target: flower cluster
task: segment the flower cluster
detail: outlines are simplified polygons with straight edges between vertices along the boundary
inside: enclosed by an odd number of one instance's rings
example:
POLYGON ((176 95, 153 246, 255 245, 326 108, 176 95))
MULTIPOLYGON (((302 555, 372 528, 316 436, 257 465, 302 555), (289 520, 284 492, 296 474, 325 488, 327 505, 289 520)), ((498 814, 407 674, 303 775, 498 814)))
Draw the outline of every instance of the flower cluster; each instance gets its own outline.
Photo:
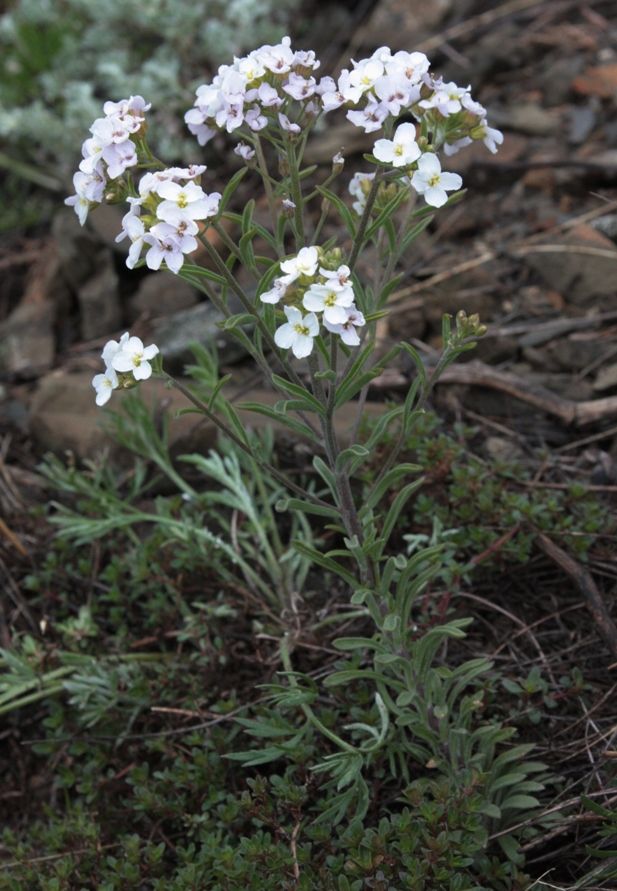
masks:
POLYGON ((106 101, 103 107, 104 116, 95 120, 90 129, 91 136, 85 140, 82 146, 82 160, 73 178, 75 194, 65 200, 65 204, 73 206, 81 224, 84 224, 91 206, 102 201, 107 182, 118 178, 129 168, 138 164, 136 145, 136 138, 144 128, 145 120, 145 113, 150 107, 141 96, 132 96, 118 102, 106 101))
POLYGON ((199 231, 198 222, 213 218, 218 212, 221 195, 217 192, 206 194, 196 180, 206 169, 205 165, 194 165, 187 168, 174 167, 146 174, 141 179, 138 186, 139 196, 128 197, 130 209, 122 219, 122 230, 115 240, 119 242, 128 237, 131 243, 126 263, 129 268, 133 268, 140 258, 144 245, 149 246, 144 259, 149 269, 158 270, 163 262, 171 272, 178 274, 183 264, 185 254, 191 253, 197 249, 198 243, 195 237, 199 231))
POLYGON ((185 123, 203 146, 222 130, 231 133, 245 124, 249 131, 258 132, 274 121, 284 130, 296 134, 301 131, 301 124, 290 119, 287 113, 290 100, 301 102, 304 114, 315 114, 319 109, 319 94, 330 85, 330 77, 318 82, 312 73, 321 65, 313 51, 293 51, 289 37, 285 37, 280 44, 263 46, 244 57, 234 59, 233 65, 221 65, 211 84, 204 84, 197 88, 195 105, 185 114, 185 123))
POLYGON ((118 342, 110 339, 105 346, 101 355, 105 365, 105 372, 93 376, 92 385, 96 392, 96 404, 101 407, 108 402, 114 389, 120 388, 128 389, 136 385, 138 381, 148 379, 152 373, 152 367, 150 361, 160 352, 155 344, 145 347, 140 338, 131 336, 126 331, 118 342))
POLYGON ((503 135, 497 130, 488 126, 486 109, 472 98, 469 87, 460 87, 452 82, 444 83, 443 79, 432 77, 429 60, 423 53, 401 51, 394 53, 387 47, 380 47, 369 58, 352 62, 353 68, 342 71, 337 83, 332 81, 331 89, 324 90, 321 97, 325 112, 344 106, 348 108, 347 119, 368 133, 379 130, 390 120, 395 119, 404 113, 410 113, 417 121, 425 123, 435 150, 443 146, 446 154, 451 154, 475 140, 481 139, 492 153, 503 140, 503 135))
POLYGON ((291 349, 296 358, 304 358, 312 352, 314 338, 319 334, 319 320, 317 314, 321 314, 323 325, 328 332, 339 335, 342 341, 349 346, 357 346, 361 341, 355 328, 365 325, 364 315, 354 305, 355 296, 349 267, 343 264, 331 269, 319 264, 330 260, 316 246, 302 248, 296 256, 280 263, 281 276, 275 278, 270 289, 260 295, 261 302, 268 304, 278 304, 283 298, 287 303, 283 308, 288 321, 275 331, 275 344, 284 349, 291 349), (304 317, 301 307, 308 312, 304 317))

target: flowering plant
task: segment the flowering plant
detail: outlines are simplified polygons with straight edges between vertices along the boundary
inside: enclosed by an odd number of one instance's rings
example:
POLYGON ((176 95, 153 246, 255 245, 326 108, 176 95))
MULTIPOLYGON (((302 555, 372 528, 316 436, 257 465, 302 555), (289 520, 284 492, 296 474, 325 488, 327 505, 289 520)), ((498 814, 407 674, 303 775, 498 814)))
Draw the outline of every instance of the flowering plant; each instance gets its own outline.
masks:
POLYGON ((203 381, 205 397, 165 374, 157 348, 127 334, 104 347, 105 373, 94 378, 98 404, 105 404, 114 388, 132 386, 155 371, 161 373, 282 487, 278 509, 315 518, 338 538, 338 546, 326 551, 298 537, 294 550, 325 572, 346 595, 339 620, 370 622, 371 632, 333 642, 346 659, 324 680, 328 688, 361 682, 373 688, 372 720, 348 725, 345 735, 325 725, 314 708, 318 695, 315 684, 292 669, 296 633, 289 627, 279 645, 285 681, 271 690, 276 708, 301 710, 305 721, 286 732, 244 719, 244 728, 267 744, 263 751, 238 752, 231 756, 251 765, 282 757, 303 733, 320 732, 334 744, 335 751, 312 769, 328 774, 337 793, 329 816, 339 820, 352 804, 362 814, 368 806, 365 772, 379 759, 396 776, 409 777, 409 761, 438 768, 458 789, 484 771, 485 792, 494 818, 508 785, 496 769, 489 774, 496 744, 512 735, 498 724, 476 727, 474 716, 483 704, 475 689, 488 664, 484 659, 466 662, 453 669, 433 664, 445 640, 464 636, 465 619, 443 620, 420 633, 413 618, 417 597, 439 570, 442 546, 436 543, 412 554, 395 552, 393 530, 408 500, 422 484, 415 466, 398 461, 401 448, 441 371, 485 331, 477 316, 444 317, 442 356, 430 375, 412 345, 402 343, 380 356, 376 342, 376 324, 400 278, 398 267, 413 241, 432 220, 434 211, 460 196, 461 176, 442 170, 440 155, 449 156, 478 139, 493 153, 504 137, 487 123, 486 111, 465 89, 434 76, 423 53, 392 52, 385 46, 341 72, 338 79, 316 76, 320 64, 313 51, 296 51, 286 37, 279 45, 264 46, 221 67, 211 83, 200 86, 185 121, 201 146, 228 133, 238 140, 234 151, 244 164, 221 192, 204 190, 205 166, 167 167, 156 159, 147 143, 147 104, 141 96, 106 104, 83 147, 83 159, 74 179, 75 194, 68 200, 84 223, 91 208, 104 200, 128 201, 118 240, 129 239, 127 266, 165 267, 197 286, 224 315, 223 327, 237 337, 282 398, 274 407, 250 402, 241 407, 274 419, 311 445, 317 487, 305 488, 258 454, 216 374, 203 381), (323 183, 310 184, 316 168, 302 166, 307 139, 321 118, 342 107, 351 123, 368 133, 383 131, 366 158, 373 169, 355 174, 349 185, 352 208, 329 186, 343 171, 344 159, 338 152, 323 183), (403 403, 387 410, 366 437, 358 433, 369 384, 400 351, 411 358, 417 370, 403 403), (254 199, 240 213, 230 209, 235 190, 249 170, 262 178, 271 224, 258 220, 254 199), (358 504, 352 481, 378 449, 383 463, 362 503, 358 504), (351 402, 358 413, 349 444, 342 447, 335 422, 338 411, 351 402), (321 237, 328 216, 336 210, 345 229, 339 239, 321 237), (369 247, 376 258, 370 277, 359 272, 358 261, 369 247), (235 272, 240 265, 254 286, 245 289, 235 272), (200 244, 210 263, 206 269, 194 257, 200 244), (230 309, 231 294, 241 303, 241 313, 230 309), (223 254, 205 233, 216 231, 223 254))

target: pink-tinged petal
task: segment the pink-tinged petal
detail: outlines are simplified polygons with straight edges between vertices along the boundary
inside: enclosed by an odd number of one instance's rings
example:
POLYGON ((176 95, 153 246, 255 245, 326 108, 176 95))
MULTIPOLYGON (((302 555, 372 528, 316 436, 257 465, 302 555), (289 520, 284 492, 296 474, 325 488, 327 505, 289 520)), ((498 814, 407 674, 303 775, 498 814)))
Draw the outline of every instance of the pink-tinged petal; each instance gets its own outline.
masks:
POLYGON ((434 207, 441 207, 447 202, 448 198, 446 191, 438 186, 433 186, 426 189, 424 193, 424 197, 427 204, 434 207))
POLYGON ((145 380, 149 378, 152 374, 152 369, 151 365, 147 362, 142 361, 139 365, 133 368, 133 374, 136 380, 145 380))
POLYGON ((312 352, 313 346, 313 338, 306 335, 297 335, 292 347, 292 351, 295 357, 299 359, 307 357, 312 352))
POLYGON ((140 240, 132 243, 130 248, 128 254, 126 261, 126 265, 129 269, 133 269, 138 261, 139 260, 143 244, 144 243, 140 240))
POLYGON ((340 337, 345 344, 349 346, 356 346, 360 344, 360 339, 356 330, 352 327, 344 329, 340 332, 340 337))
POLYGON ((421 173, 427 177, 430 177, 441 172, 441 167, 438 157, 433 153, 424 153, 418 162, 418 167, 421 173))
POLYGON ((152 270, 159 270, 163 259, 166 254, 156 246, 152 246, 147 253, 145 259, 147 267, 152 270))
POLYGON ((169 270, 175 274, 178 274, 184 263, 184 257, 181 251, 175 251, 171 252, 166 252, 165 257, 165 262, 169 270))
POLYGON ((279 327, 275 332, 274 338, 276 345, 283 349, 289 349, 294 341, 296 334, 292 325, 287 323, 279 327))
POLYGON ((444 190, 449 191, 457 190, 461 188, 463 182, 461 176, 455 173, 445 172, 441 174, 439 184, 444 190))

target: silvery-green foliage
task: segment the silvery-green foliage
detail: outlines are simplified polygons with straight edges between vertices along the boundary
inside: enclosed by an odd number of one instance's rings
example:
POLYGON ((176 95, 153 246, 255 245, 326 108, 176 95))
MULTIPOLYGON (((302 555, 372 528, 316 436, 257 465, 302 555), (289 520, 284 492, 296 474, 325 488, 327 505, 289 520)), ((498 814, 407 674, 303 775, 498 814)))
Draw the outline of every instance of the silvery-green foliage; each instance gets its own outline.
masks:
POLYGON ((73 167, 78 138, 100 112, 101 100, 129 92, 147 95, 156 107, 160 151, 170 158, 194 154, 194 141, 189 139, 181 117, 194 88, 213 67, 257 42, 279 40, 299 0, 210 0, 197 4, 184 0, 137 0, 128 4, 119 0, 96 4, 83 0, 65 0, 61 3, 37 0, 20 0, 0 18, 0 137, 7 148, 27 154, 31 161, 52 165, 66 173, 73 167))

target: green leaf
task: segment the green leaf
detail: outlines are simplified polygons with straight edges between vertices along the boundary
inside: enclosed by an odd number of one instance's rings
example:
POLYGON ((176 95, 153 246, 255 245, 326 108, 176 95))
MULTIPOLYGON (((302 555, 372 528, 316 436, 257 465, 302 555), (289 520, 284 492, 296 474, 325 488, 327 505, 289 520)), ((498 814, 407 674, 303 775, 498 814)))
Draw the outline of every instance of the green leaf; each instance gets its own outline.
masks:
POLYGON ((533 796, 521 794, 515 794, 502 802, 500 806, 503 811, 510 809, 533 809, 540 806, 540 802, 533 796))
POLYGON ((309 390, 303 387, 285 379, 276 374, 272 374, 271 379, 276 387, 306 404, 308 410, 319 415, 325 415, 325 408, 316 397, 311 394, 309 390))
POLYGON ((357 584, 355 576, 346 569, 339 563, 331 558, 326 557, 318 551, 299 540, 294 540, 292 544, 295 550, 299 553, 311 559, 317 565, 337 575, 344 580, 347 585, 351 588, 355 588, 357 584))
POLYGON ((263 415, 277 424, 281 424, 293 431, 297 434, 314 442, 318 441, 313 432, 308 426, 284 413, 279 412, 273 407, 261 403, 251 402, 237 403, 237 409, 251 412, 263 415))
POLYGON ((280 512, 295 511, 299 511, 303 513, 321 516, 340 521, 340 513, 336 508, 318 504, 308 501, 303 501, 297 498, 280 499, 276 504, 275 509, 280 512))
POLYGON ((368 242, 384 223, 390 219, 406 198, 409 198, 409 192, 406 190, 401 190, 388 202, 375 219, 367 228, 365 234, 363 243, 368 242))
POLYGON ((219 216, 225 211, 226 207, 241 181, 248 171, 248 167, 243 167, 232 176, 224 190, 219 205, 219 216))

